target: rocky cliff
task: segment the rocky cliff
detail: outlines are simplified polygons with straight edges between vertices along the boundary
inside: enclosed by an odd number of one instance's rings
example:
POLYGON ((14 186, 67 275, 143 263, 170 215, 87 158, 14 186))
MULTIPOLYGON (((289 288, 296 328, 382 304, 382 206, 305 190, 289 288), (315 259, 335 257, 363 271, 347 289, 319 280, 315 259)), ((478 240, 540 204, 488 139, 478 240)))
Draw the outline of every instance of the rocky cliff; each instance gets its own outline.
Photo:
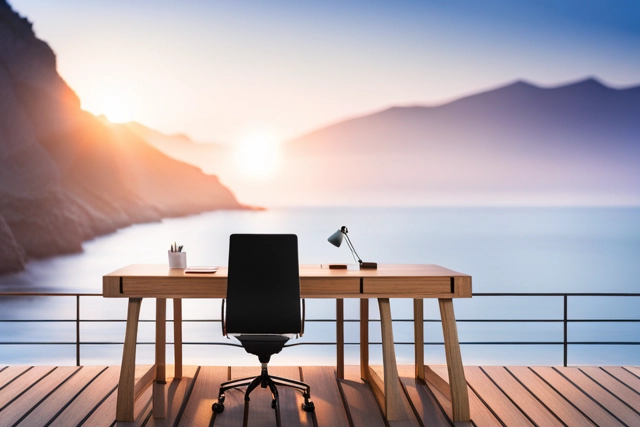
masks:
POLYGON ((36 38, 31 23, 14 12, 4 0, 0 0, 0 240, 0 274, 23 269, 26 259, 80 251, 82 242, 131 224, 158 220, 164 217, 192 214, 209 210, 242 208, 232 193, 219 182, 216 176, 206 175, 196 167, 171 159, 154 148, 125 126, 111 124, 81 110, 79 99, 57 72, 55 55, 46 43, 36 38))

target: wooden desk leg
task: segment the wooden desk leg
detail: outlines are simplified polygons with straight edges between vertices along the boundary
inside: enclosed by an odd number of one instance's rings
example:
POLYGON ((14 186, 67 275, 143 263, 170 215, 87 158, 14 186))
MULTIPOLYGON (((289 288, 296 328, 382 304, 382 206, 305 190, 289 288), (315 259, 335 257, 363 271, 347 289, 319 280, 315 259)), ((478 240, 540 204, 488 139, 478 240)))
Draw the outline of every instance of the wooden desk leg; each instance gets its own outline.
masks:
POLYGON ((175 298, 173 301, 174 329, 174 357, 175 373, 174 378, 178 379, 182 378, 183 359, 182 358, 182 308, 181 299, 175 298))
POLYGON ((384 411, 387 420, 401 420, 407 417, 404 408, 400 386, 395 354, 390 303, 388 298, 378 298, 381 326, 384 379, 384 411))
POLYGON ((363 297, 360 301, 360 357, 361 379, 368 381, 369 379, 369 300, 363 297))
POLYGON ((120 375, 117 395, 116 416, 116 421, 129 422, 134 421, 135 379, 135 368, 136 346, 139 316, 142 299, 138 298, 130 298, 128 304, 128 310, 125 337, 120 375))
POLYGON ((156 328, 155 356, 156 372, 156 381, 162 383, 166 383, 166 298, 156 298, 156 320, 155 324, 156 328))
POLYGON ((424 320, 423 299, 413 299, 414 319, 414 334, 415 356, 415 377, 420 380, 424 381, 425 377, 424 370, 424 320))
POLYGON ((337 349, 336 347, 337 355, 337 379, 344 379, 344 299, 336 299, 336 337, 337 349))
POLYGON ((439 299, 439 304, 441 316, 443 331, 445 350, 450 386, 453 417, 453 422, 462 421, 470 421, 470 414, 468 392, 462 361, 455 317, 454 312, 452 299, 439 299))
POLYGON ((156 328, 155 356, 156 374, 156 380, 153 386, 153 414, 154 418, 165 418, 164 391, 166 380, 166 298, 156 298, 156 320, 155 324, 156 328))

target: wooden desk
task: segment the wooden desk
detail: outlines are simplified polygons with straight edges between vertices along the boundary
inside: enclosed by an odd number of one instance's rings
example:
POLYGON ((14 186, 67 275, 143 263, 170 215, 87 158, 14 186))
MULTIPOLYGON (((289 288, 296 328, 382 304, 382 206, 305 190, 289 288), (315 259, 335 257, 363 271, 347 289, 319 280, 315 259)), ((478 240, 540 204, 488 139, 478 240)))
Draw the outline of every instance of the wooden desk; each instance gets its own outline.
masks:
MULTIPOLYGON (((324 268, 318 265, 302 265, 300 269, 301 298, 331 298, 337 300, 337 374, 343 379, 344 360, 343 298, 360 298, 360 344, 361 377, 371 385, 388 421, 407 418, 402 401, 394 347, 389 298, 414 298, 415 361, 417 378, 424 379, 423 298, 438 298, 442 323, 454 421, 470 421, 467 388, 460 351, 452 298, 471 298, 471 277, 436 265, 379 265, 377 270, 340 270, 324 268), (369 367, 368 346, 368 298, 377 298, 380 311, 384 373, 384 381, 369 367)), ((109 298, 128 298, 129 302, 121 372, 118 391, 116 420, 121 421, 133 421, 135 400, 144 388, 155 378, 157 384, 165 383, 166 298, 174 299, 174 340, 176 379, 182 376, 181 298, 226 298, 227 268, 220 268, 216 274, 185 274, 183 270, 171 269, 163 265, 132 265, 103 276, 103 296, 109 298), (156 298, 156 364, 136 384, 134 375, 137 333, 142 298, 156 298)), ((154 407, 154 417, 162 417, 162 412, 154 407)))

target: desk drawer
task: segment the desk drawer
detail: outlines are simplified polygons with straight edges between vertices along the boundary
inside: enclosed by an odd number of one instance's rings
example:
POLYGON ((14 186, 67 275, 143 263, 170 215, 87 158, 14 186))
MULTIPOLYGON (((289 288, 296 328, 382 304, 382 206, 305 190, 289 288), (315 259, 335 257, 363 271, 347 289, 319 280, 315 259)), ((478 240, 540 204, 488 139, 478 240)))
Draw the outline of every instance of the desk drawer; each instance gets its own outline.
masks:
POLYGON ((453 293, 453 284, 451 278, 447 277, 400 277, 386 278, 366 277, 363 281, 363 295, 413 298, 446 297, 451 297, 453 293))
POLYGON ((325 277, 319 278, 303 278, 301 280, 301 296, 304 298, 345 298, 353 297, 358 298, 360 295, 360 280, 358 277, 342 278, 329 278, 325 277))
POLYGON ((127 296, 133 297, 186 298, 226 298, 226 278, 223 280, 212 280, 211 278, 175 277, 170 280, 159 278, 124 278, 122 285, 122 293, 127 296))

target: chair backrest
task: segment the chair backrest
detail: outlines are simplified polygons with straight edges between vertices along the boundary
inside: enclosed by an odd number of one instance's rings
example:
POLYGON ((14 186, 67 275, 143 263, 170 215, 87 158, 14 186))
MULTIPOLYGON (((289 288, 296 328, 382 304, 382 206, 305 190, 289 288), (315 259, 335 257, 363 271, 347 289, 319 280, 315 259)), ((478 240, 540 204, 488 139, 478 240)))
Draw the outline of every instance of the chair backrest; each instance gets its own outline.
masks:
POLYGON ((301 332, 300 291, 297 236, 292 234, 232 234, 230 238, 228 273, 226 328, 227 333, 297 334, 301 332))

